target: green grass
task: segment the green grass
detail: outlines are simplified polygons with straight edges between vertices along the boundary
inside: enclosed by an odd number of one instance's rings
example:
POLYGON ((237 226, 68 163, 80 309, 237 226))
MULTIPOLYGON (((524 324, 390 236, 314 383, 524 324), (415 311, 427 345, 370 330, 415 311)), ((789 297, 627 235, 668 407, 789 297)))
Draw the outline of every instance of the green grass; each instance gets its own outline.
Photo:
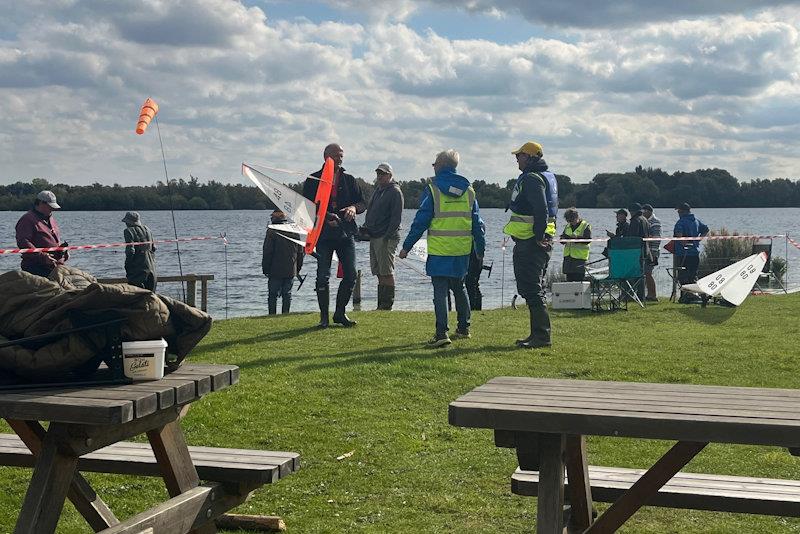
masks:
MULTIPOLYGON (((448 402, 497 375, 795 388, 800 370, 798 340, 800 296, 750 297, 741 309, 673 305, 668 303, 611 314, 553 312, 554 344, 550 351, 529 351, 512 348, 513 340, 526 334, 527 309, 478 312, 473 316, 473 338, 436 351, 422 346, 433 332, 433 314, 424 312, 355 312, 359 325, 353 329, 313 330, 317 317, 312 314, 240 319, 218 322, 192 356, 193 361, 237 364, 241 369, 241 383, 223 392, 210 395, 196 403, 183 423, 189 444, 296 451, 302 454, 302 470, 273 486, 260 489, 238 512, 283 516, 291 532, 530 532, 535 526, 535 500, 510 494, 510 476, 516 466, 514 451, 495 448, 491 431, 456 428, 447 423, 448 402), (335 457, 352 451, 353 455, 339 462, 335 457)), ((746 515, 645 508, 635 515, 622 532, 800 532, 800 520, 746 515)), ((689 464, 688 471, 800 479, 800 459, 779 448, 711 445, 689 464)), ((89 479, 120 517, 126 517, 167 497, 158 479, 89 475, 89 479)), ((591 464, 647 467, 671 445, 666 442, 592 437, 588 444, 591 464)), ((3 467, 0 482, 6 489, 0 497, 2 531, 11 531, 31 471, 3 467)), ((58 531, 85 532, 88 528, 69 503, 58 531)))

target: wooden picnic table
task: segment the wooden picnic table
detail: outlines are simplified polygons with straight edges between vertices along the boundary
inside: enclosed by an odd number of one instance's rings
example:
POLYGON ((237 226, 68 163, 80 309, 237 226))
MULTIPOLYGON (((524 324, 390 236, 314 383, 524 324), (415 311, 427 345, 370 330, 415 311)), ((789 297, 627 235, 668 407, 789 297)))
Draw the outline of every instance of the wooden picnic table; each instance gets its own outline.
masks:
MULTIPOLYGON (((494 429, 496 446, 515 448, 521 470, 538 471, 537 533, 562 533, 566 467, 572 530, 591 533, 614 532, 642 506, 650 503, 669 480, 710 442, 788 447, 795 454, 800 443, 800 390, 666 384, 498 377, 460 397, 449 405, 449 422, 455 426, 494 429), (671 440, 678 442, 643 474, 596 520, 592 519, 592 488, 586 456, 585 435, 671 440)), ((784 501, 797 508, 797 484, 786 480, 784 501)), ((737 500, 726 503, 728 511, 750 511, 737 509, 737 500)), ((701 504, 687 508, 712 509, 701 504)), ((697 500, 709 497, 698 491, 697 500)), ((767 510, 752 513, 781 513, 767 510)))
POLYGON ((154 532, 185 532, 196 528, 198 532, 214 532, 214 517, 244 500, 247 494, 230 485, 201 485, 180 425, 180 415, 183 408, 212 391, 218 391, 238 382, 239 369, 231 365, 187 364, 160 380, 86 388, 59 388, 0 393, 0 417, 4 418, 35 457, 35 468, 16 523, 15 533, 45 533, 54 532, 67 496, 95 531, 109 529, 114 532, 142 532, 142 525, 150 525, 154 532), (121 523, 76 469, 81 456, 140 434, 146 434, 171 499, 130 521, 121 523), (43 420, 50 423, 46 430, 42 425, 43 420))

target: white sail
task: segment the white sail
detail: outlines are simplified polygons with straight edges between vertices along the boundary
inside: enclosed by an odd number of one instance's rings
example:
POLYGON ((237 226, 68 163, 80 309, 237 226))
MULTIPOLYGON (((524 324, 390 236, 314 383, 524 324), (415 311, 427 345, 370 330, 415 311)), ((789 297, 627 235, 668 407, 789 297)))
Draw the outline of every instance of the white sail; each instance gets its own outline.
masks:
POLYGON ((409 252, 415 257, 413 258, 423 262, 427 260, 428 255, 427 240, 424 238, 422 238, 413 246, 409 252))
POLYGON ((278 232, 287 233, 294 233, 302 235, 307 235, 308 231, 304 228, 292 222, 287 222, 283 223, 279 223, 273 224, 268 225, 268 229, 274 230, 278 232))
POLYGON ((688 284, 681 286, 681 289, 697 293, 702 293, 714 297, 721 296, 727 301, 737 306, 741 304, 749 294, 758 279, 758 275, 766 263, 766 253, 762 252, 748 257, 720 270, 703 277, 695 284, 688 284))
POLYGON ((289 219, 302 229, 301 233, 307 234, 314 226, 316 207, 314 203, 288 187, 274 179, 244 163, 242 163, 242 173, 254 182, 265 195, 280 209, 286 214, 289 219))

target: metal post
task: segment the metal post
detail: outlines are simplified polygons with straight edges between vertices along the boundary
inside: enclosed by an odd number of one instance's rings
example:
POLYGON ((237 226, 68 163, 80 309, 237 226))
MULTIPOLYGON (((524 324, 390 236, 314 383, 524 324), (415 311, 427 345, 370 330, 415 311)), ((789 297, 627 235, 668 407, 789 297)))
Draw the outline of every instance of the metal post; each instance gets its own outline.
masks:
POLYGON ((789 234, 787 231, 785 238, 785 256, 786 262, 784 276, 784 288, 789 288, 789 261, 788 254, 789 238, 789 234))
POLYGON ((352 299, 354 305, 361 303, 361 287, 362 273, 360 269, 357 272, 356 282, 354 287, 352 299))

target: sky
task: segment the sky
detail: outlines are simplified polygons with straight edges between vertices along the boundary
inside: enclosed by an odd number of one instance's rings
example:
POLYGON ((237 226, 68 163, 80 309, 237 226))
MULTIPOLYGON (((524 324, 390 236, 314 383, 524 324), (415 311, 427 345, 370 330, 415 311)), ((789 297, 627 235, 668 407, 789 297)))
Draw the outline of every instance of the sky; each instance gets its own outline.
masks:
MULTIPOLYGON (((344 168, 370 180, 379 161, 390 162, 399 181, 427 177, 436 153, 453 147, 461 153, 460 172, 469 178, 504 183, 518 173, 511 151, 530 139, 541 143, 550 169, 583 184, 599 172, 627 172, 639 165, 673 171, 720 167, 742 180, 800 176, 800 1, 716 0, 633 1, 547 0, 323 0, 312 2, 253 0, 0 0, 0 117, 0 185, 40 178, 59 183, 144 185, 165 179, 157 131, 153 126, 142 137, 133 133, 140 106, 150 96, 160 104, 159 125, 170 177, 242 183, 241 162, 258 163, 305 173, 319 169, 325 144, 337 141, 345 151, 344 168)), ((292 182, 298 176, 278 175, 292 182)))

